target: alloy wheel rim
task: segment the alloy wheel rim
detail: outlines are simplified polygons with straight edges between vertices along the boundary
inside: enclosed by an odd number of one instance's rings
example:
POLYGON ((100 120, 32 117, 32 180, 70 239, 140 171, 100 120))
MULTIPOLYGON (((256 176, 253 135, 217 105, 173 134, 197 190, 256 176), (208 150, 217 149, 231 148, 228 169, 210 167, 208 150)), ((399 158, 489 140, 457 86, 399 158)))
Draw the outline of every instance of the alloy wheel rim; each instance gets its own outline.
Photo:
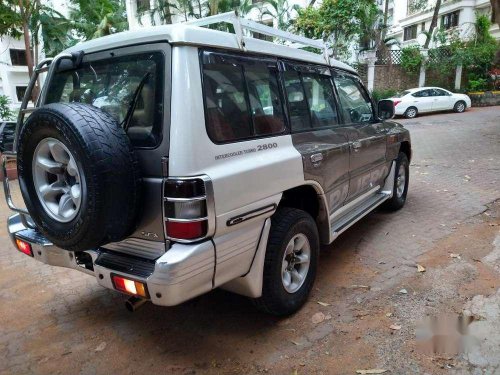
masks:
POLYGON ((51 218, 59 222, 68 222, 74 219, 78 213, 81 206, 82 187, 81 186, 81 174, 75 158, 66 146, 60 141, 54 138, 44 138, 37 146, 35 150, 32 164, 32 168, 34 184, 37 196, 45 211, 51 218))
POLYGON ((404 165, 400 165, 396 181, 396 189, 398 198, 401 198, 404 192, 406 181, 406 171, 404 167, 404 165))
POLYGON ((417 112, 413 109, 409 109, 411 110, 408 110, 408 117, 415 117, 416 113, 417 112))
POLYGON ((306 235, 299 233, 292 237, 286 247, 282 262, 282 283, 285 290, 289 293, 294 293, 299 290, 305 281, 307 276, 310 264, 311 249, 309 241, 306 235))
POLYGON ((463 103, 459 103, 457 107, 458 111, 461 112, 464 110, 464 105, 463 103))

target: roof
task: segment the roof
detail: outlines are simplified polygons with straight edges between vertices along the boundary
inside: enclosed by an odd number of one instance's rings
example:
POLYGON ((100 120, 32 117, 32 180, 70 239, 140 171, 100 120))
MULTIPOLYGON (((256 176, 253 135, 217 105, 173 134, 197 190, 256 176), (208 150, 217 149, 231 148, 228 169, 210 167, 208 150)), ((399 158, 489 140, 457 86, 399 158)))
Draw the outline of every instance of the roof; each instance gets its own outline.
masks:
MULTIPOLYGON (((84 51, 84 53, 89 53, 96 52, 101 50, 151 42, 166 41, 174 45, 188 45, 214 47, 227 49, 240 50, 237 38, 235 34, 200 27, 181 24, 170 25, 147 27, 134 31, 126 31, 80 43, 64 51, 65 52, 70 52, 84 51)), ((302 61, 332 66, 347 70, 355 73, 356 72, 353 68, 346 64, 330 58, 330 64, 327 64, 322 54, 317 54, 299 49, 250 37, 243 37, 245 44, 245 49, 247 52, 263 54, 294 59, 302 61)))

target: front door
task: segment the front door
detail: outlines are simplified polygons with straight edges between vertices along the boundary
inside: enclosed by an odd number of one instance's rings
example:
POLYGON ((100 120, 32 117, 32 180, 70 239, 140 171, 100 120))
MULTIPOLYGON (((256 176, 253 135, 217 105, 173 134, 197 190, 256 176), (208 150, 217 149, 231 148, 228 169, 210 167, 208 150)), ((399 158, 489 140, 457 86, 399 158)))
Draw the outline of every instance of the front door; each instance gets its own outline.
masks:
POLYGON ((418 113, 429 112, 433 110, 434 97, 433 99, 433 90, 431 89, 424 89, 411 94, 412 95, 414 99, 413 100, 412 106, 414 106, 418 109, 418 113))
POLYGON ((381 186, 389 171, 386 161, 386 130, 382 123, 375 117, 372 103, 360 80, 355 76, 347 73, 335 71, 334 80, 341 106, 343 119, 349 131, 350 149, 350 181, 347 202, 355 199, 361 195, 381 186))
POLYGON ((451 99, 451 95, 449 94, 445 91, 441 89, 432 89, 433 106, 432 109, 434 111, 438 111, 452 109, 454 104, 451 99))
POLYGON ((341 126, 337 101, 334 94, 330 71, 326 67, 287 63, 283 63, 283 72, 285 92, 287 99, 289 118, 294 146, 302 155, 305 179, 315 181, 320 184, 325 193, 329 208, 329 212, 333 212, 343 205, 348 193, 349 179, 349 148, 348 129, 341 126))

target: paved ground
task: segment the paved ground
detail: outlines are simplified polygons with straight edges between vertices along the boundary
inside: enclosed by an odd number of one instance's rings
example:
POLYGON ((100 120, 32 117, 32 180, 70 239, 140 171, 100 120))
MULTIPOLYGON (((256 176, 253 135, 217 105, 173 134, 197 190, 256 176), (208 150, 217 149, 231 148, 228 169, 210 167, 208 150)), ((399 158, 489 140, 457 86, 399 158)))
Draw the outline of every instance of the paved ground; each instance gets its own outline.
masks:
POLYGON ((0 216, 0 359, 0 374, 128 374, 137 373, 212 374, 255 373, 288 374, 355 374, 358 369, 384 369, 393 374, 500 374, 500 107, 468 110, 465 114, 439 114, 402 121, 412 132, 414 151, 407 207, 395 214, 372 213, 322 252, 318 279, 309 303, 297 314, 287 319, 277 319, 255 312, 246 299, 219 290, 175 308, 163 308, 147 305, 132 315, 123 308, 123 299, 118 293, 100 288, 91 277, 72 271, 41 265, 14 250, 4 231, 7 212, 2 200, 0 216), (425 337, 417 327, 427 317, 438 317, 441 322, 452 321, 463 311, 475 318, 469 326, 468 347, 464 354, 455 354, 457 340, 438 335, 433 348, 422 349, 415 337, 425 337), (422 265, 427 271, 417 272, 416 264, 422 265), (312 323, 314 314, 322 322, 312 323))

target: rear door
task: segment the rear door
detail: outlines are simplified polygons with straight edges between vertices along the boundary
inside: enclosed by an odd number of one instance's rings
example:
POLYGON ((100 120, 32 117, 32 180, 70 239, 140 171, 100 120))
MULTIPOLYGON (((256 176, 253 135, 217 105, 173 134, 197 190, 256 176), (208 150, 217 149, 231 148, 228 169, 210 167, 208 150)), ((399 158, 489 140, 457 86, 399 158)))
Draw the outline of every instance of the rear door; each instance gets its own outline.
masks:
POLYGON ((430 89, 424 89, 411 94, 414 98, 413 100, 413 104, 409 104, 415 106, 418 110, 418 112, 429 112, 433 110, 433 104, 434 100, 433 95, 433 91, 430 89))
POLYGON ((331 73, 328 68, 321 66, 282 62, 284 84, 293 143, 302 156, 305 180, 312 180, 318 182, 325 191, 330 213, 342 206, 347 196, 349 183, 349 147, 348 130, 341 125, 337 101, 334 94, 331 73))
POLYGON ((386 162, 386 129, 376 117, 372 102, 358 77, 341 71, 334 71, 334 80, 342 111, 343 120, 349 131, 348 135, 350 143, 350 181, 347 202, 352 200, 382 184, 384 179, 388 172, 386 162))

